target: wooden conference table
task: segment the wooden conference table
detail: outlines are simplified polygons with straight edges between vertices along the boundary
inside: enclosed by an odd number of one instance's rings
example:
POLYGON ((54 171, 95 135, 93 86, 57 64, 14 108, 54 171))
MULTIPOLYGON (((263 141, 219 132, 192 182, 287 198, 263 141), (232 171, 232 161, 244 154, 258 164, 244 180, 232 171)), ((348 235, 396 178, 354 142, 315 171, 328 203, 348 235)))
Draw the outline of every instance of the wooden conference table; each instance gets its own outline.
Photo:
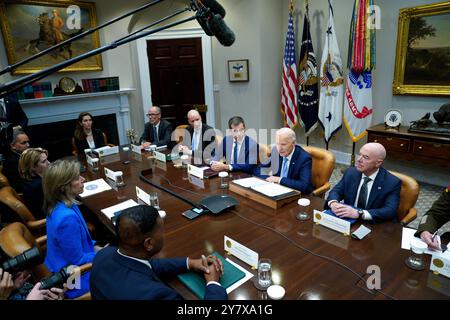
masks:
MULTIPOLYGON (((260 258, 272 259, 274 281, 286 289, 285 299, 389 299, 388 295, 397 299, 448 299, 450 295, 450 279, 434 274, 427 269, 423 271, 415 271, 408 268, 404 262, 410 252, 400 248, 403 227, 398 223, 365 224, 373 231, 362 240, 353 239, 313 223, 311 219, 305 222, 298 221, 295 216, 299 209, 295 201, 277 210, 262 205, 228 190, 219 189, 219 177, 202 180, 191 177, 181 168, 174 168, 174 162, 161 163, 149 157, 148 153, 139 155, 129 152, 103 158, 100 171, 93 173, 88 170, 84 175, 89 180, 104 178, 103 167, 124 173, 125 187, 111 190, 83 199, 83 204, 91 210, 113 234, 115 230, 110 220, 102 213, 102 209, 130 199, 137 200, 135 185, 148 192, 158 192, 161 209, 166 211, 165 224, 165 244, 158 257, 168 257, 189 256, 194 258, 217 251, 224 256, 224 234, 258 253, 260 258), (145 176, 154 182, 196 203, 206 196, 225 193, 234 197, 240 202, 235 208, 216 215, 207 214, 190 221, 180 214, 192 206, 140 180, 139 172, 152 167, 152 174, 145 176), (366 284, 367 268, 372 265, 379 266, 381 273, 381 293, 368 290, 366 284), (130 160, 130 164, 122 164, 126 160, 130 160)), ((257 290, 253 284, 254 277, 229 294, 230 300, 267 299, 266 293, 257 290)), ((169 283, 187 299, 197 299, 190 291, 175 278, 169 283)), ((311 201, 310 214, 314 208, 323 208, 323 199, 307 196, 311 201)), ((256 275, 256 271, 233 256, 228 257, 256 275)), ((242 173, 232 173, 231 179, 247 177, 242 173)), ((352 226, 352 231, 358 227, 357 223, 352 226)), ((428 265, 431 256, 426 256, 428 265)))

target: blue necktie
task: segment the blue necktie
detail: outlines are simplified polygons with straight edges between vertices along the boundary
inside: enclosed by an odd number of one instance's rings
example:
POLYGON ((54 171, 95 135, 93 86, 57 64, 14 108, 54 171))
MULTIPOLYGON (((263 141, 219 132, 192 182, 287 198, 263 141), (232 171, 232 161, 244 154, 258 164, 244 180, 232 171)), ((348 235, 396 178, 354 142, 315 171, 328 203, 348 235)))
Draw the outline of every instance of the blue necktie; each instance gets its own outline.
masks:
POLYGON ((233 161, 232 164, 237 164, 238 160, 238 144, 236 140, 234 143, 233 157, 233 161))
POLYGON ((156 143, 160 140, 159 139, 156 126, 153 126, 153 139, 154 141, 152 142, 156 143))
POLYGON ((287 177, 288 171, 288 158, 286 157, 283 158, 282 170, 280 175, 280 179, 281 178, 287 177))

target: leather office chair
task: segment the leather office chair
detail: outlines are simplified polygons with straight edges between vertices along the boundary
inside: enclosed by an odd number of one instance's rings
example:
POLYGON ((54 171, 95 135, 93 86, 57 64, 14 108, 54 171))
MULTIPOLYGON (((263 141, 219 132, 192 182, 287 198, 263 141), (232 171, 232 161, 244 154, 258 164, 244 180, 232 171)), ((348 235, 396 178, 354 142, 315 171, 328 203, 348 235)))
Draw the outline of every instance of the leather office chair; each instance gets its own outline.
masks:
POLYGON ((270 160, 271 153, 271 149, 270 145, 260 143, 259 146, 258 159, 257 163, 260 164, 266 162, 270 160))
POLYGON ((304 150, 308 152, 311 156, 312 160, 312 183, 316 189, 311 193, 314 195, 319 197, 324 198, 325 194, 330 188, 331 186, 329 182, 330 178, 335 166, 335 157, 333 153, 327 150, 320 148, 309 146, 302 146, 304 150))
MULTIPOLYGON (((84 150, 78 150, 78 149, 75 143, 75 137, 72 137, 71 141, 73 152, 72 150, 72 154, 77 157, 78 157, 79 154, 84 154, 84 150)), ((102 132, 104 143, 105 146, 109 146, 112 147, 115 145, 111 144, 108 144, 106 133, 102 132)))
POLYGON ((176 142, 176 144, 178 144, 182 142, 184 137, 185 131, 185 129, 189 126, 187 125, 178 125, 172 133, 171 138, 171 140, 176 142))
POLYGON ((0 189, 0 201, 10 208, 14 212, 16 213, 27 227, 34 232, 36 232, 40 229, 45 227, 46 223, 46 219, 36 220, 32 213, 29 210, 23 203, 20 199, 21 199, 15 190, 11 186, 7 186, 0 189))
POLYGON ((402 181, 400 196, 400 201, 399 206, 397 211, 398 219, 404 226, 414 220, 417 216, 417 212, 414 206, 417 200, 419 193, 419 185, 415 179, 411 177, 404 174, 392 171, 388 171, 397 177, 402 181))
POLYGON ((7 178, 1 171, 0 169, 0 189, 1 187, 10 186, 9 182, 7 178))
MULTIPOLYGON (((37 247, 44 258, 46 253, 45 247, 47 236, 43 236, 35 239, 26 226, 21 223, 16 222, 8 225, 0 231, 0 245, 4 252, 10 257, 14 257, 33 247, 37 247)), ((39 281, 51 275, 52 274, 45 265, 46 264, 42 263, 32 269, 31 272, 34 280, 39 281)), ((93 264, 90 263, 80 266, 80 274, 91 270, 93 264)), ((91 298, 90 292, 89 292, 75 299, 77 300, 90 300, 91 298)))

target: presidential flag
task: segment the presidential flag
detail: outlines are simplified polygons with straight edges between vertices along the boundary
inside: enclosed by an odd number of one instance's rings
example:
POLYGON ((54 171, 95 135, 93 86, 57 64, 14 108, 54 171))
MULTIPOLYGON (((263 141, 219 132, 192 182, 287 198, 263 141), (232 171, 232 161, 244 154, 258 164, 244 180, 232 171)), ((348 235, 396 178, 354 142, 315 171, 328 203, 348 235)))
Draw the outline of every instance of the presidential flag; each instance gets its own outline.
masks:
POLYGON ((295 50, 295 38, 293 20, 292 11, 293 13, 293 6, 291 2, 291 6, 289 12, 289 16, 288 29, 286 39, 284 55, 282 75, 281 104, 281 111, 284 118, 285 126, 292 128, 296 126, 298 121, 297 114, 298 114, 297 99, 297 74, 295 50))
POLYGON ((299 91, 298 96, 299 104, 300 124, 304 127, 307 136, 314 130, 317 125, 318 119, 318 107, 319 103, 318 94, 318 79, 317 64, 310 33, 310 26, 308 8, 307 4, 305 14, 302 41, 300 52, 299 69, 299 91))
POLYGON ((342 111, 344 92, 344 81, 342 61, 335 31, 332 2, 329 0, 329 19, 325 39, 324 50, 322 56, 320 78, 320 85, 319 116, 319 122, 323 129, 325 142, 328 143, 333 135, 342 128, 342 111))
POLYGON ((348 66, 350 70, 347 79, 344 102, 344 122, 348 132, 353 141, 356 142, 365 136, 367 132, 366 129, 371 125, 373 112, 372 89, 372 70, 375 65, 375 29, 366 27, 371 16, 371 8, 373 8, 373 0, 355 0, 351 25, 349 47, 349 55, 348 66))

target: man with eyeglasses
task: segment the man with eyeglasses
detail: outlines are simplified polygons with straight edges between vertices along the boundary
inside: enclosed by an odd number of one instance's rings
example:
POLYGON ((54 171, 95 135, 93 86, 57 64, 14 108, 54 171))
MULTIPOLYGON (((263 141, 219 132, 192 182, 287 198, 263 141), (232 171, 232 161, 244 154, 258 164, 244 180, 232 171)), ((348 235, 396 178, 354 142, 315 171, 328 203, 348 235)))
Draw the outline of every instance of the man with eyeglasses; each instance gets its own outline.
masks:
POLYGON ((145 126, 144 131, 140 139, 141 147, 143 149, 147 148, 151 145, 161 146, 166 145, 169 149, 172 145, 171 138, 173 128, 172 124, 166 120, 161 120, 161 109, 157 106, 152 106, 149 110, 147 114, 149 121, 145 126))
POLYGON ((7 177, 10 184, 18 193, 23 193, 23 181, 19 174, 18 167, 20 157, 23 152, 30 147, 29 139, 26 133, 18 129, 14 129, 12 141, 10 144, 10 149, 6 152, 3 164, 3 168, 2 173, 7 177))
POLYGON ((382 167, 386 154, 385 148, 380 143, 367 143, 361 147, 359 154, 357 156, 356 166, 346 170, 342 178, 339 182, 330 192, 327 201, 327 205, 338 217, 360 219, 373 222, 392 221, 397 221, 397 211, 400 200, 401 181, 382 167))
POLYGON ((241 171, 249 173, 253 173, 253 172, 257 165, 258 145, 253 139, 246 135, 245 128, 245 123, 242 117, 234 116, 228 120, 229 134, 225 136, 221 144, 217 149, 210 168, 215 171, 241 171), (226 162, 226 163, 221 162, 224 157, 226 162))

